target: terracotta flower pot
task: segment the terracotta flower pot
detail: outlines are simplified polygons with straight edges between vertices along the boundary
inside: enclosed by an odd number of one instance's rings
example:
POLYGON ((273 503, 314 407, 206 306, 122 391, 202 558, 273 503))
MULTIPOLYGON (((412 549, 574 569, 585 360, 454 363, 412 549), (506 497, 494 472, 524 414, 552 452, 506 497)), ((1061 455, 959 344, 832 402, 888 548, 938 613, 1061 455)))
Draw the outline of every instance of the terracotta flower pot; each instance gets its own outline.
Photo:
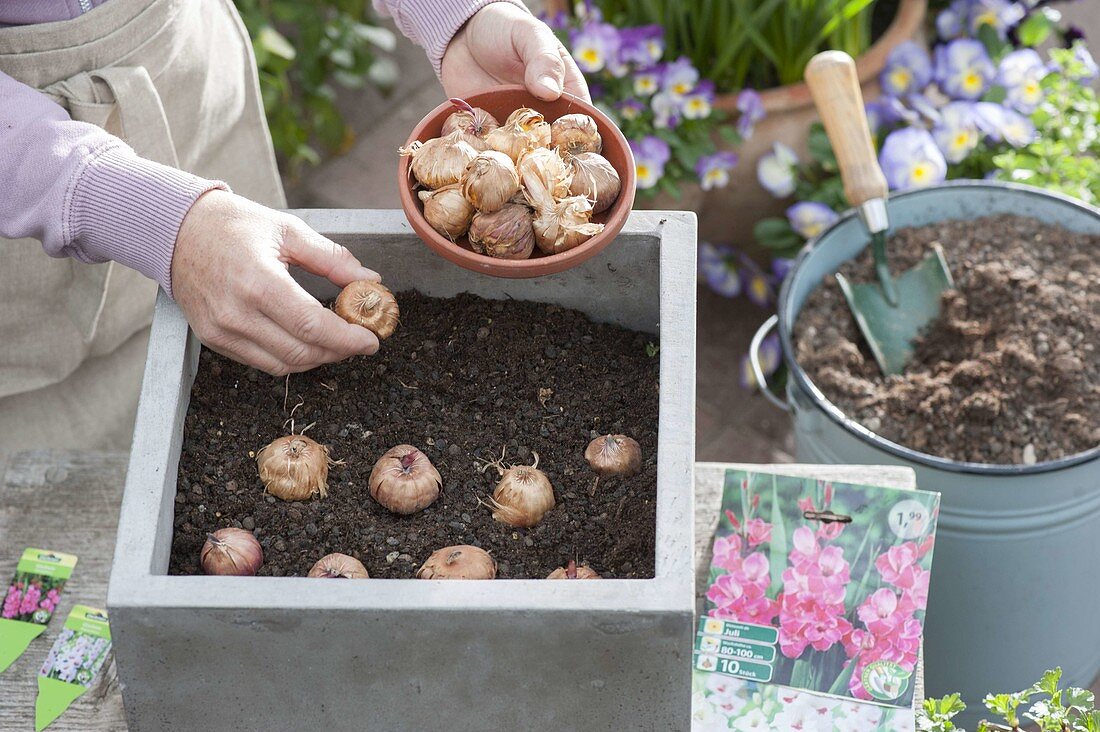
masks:
MULTIPOLYGON (((782 141, 804 159, 806 155, 807 131, 817 116, 808 88, 803 82, 759 91, 767 117, 756 126, 753 136, 737 150, 741 162, 732 172, 729 187, 708 191, 699 210, 700 236, 705 240, 734 244, 743 248, 753 244, 752 229, 755 223, 765 217, 781 215, 791 201, 776 200, 755 180, 758 159, 772 149, 773 143, 782 141)), ((871 100, 880 97, 878 77, 890 52, 906 40, 922 40, 928 0, 900 0, 894 20, 872 46, 855 61, 864 99, 871 100)), ((719 110, 736 113, 737 94, 718 95, 715 105, 719 110)))

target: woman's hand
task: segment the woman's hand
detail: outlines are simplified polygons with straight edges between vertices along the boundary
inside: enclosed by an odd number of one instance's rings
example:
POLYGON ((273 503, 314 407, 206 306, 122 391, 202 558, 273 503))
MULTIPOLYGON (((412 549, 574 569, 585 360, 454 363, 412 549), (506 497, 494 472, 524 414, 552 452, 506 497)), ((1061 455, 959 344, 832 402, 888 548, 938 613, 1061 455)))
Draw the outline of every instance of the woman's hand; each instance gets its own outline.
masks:
POLYGON ((442 59, 442 83, 448 96, 461 98, 500 84, 523 83, 534 96, 547 101, 557 100, 563 90, 590 102, 587 85, 576 64, 549 27, 527 12, 509 3, 495 2, 479 10, 452 39, 442 59))
POLYGON ((201 196, 186 215, 178 235, 171 270, 173 296, 201 341, 214 351, 277 376, 302 371, 359 354, 375 354, 380 343, 370 330, 350 324, 323 306, 296 283, 288 271, 288 265, 295 264, 342 287, 358 279, 380 280, 378 274, 362 266, 348 250, 321 236, 296 217, 267 208, 236 195, 216 189, 201 196))

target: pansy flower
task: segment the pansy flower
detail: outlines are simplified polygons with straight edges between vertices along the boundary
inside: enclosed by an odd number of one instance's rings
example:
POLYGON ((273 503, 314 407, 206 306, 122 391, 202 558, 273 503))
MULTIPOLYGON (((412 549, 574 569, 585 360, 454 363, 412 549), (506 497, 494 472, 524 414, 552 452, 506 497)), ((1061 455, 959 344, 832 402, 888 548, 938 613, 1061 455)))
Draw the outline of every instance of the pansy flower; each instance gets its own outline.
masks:
POLYGON ((765 118, 766 113, 761 96, 753 89, 747 88, 740 91, 737 98, 736 106, 740 114, 736 124, 738 133, 744 138, 749 138, 752 134, 756 124, 765 118))
POLYGON ((681 121, 681 100, 666 91, 660 91, 651 98, 651 104, 654 114, 654 126, 660 129, 670 129, 676 127, 681 121))
POLYGON ((715 83, 709 80, 700 81, 693 90, 684 97, 680 105, 683 116, 687 119, 704 119, 710 115, 715 97, 715 83))
POLYGON ((958 39, 935 48, 934 78, 942 91, 954 99, 977 99, 984 93, 996 74, 996 70, 983 44, 979 41, 971 39, 958 39))
POLYGON ((795 204, 787 209, 786 215, 791 226, 799 235, 808 240, 817 237, 840 218, 837 213, 823 203, 811 201, 803 201, 795 204))
POLYGON ((946 178, 947 164, 945 158, 928 131, 920 128, 907 127, 891 132, 885 139, 879 157, 879 161, 890 188, 896 190, 924 187, 942 182, 946 178))
POLYGON ((1006 103, 1022 113, 1029 114, 1035 110, 1045 97, 1041 82, 1048 73, 1048 69, 1037 52, 1029 47, 1006 54, 998 66, 997 83, 1004 87, 1006 92, 1006 103))
POLYGON ((662 89, 675 97, 684 97, 696 87, 700 77, 698 70, 693 66, 688 58, 682 57, 666 65, 662 81, 662 89))
POLYGON ((664 29, 659 25, 647 25, 623 29, 620 33, 620 60, 624 63, 630 63, 642 66, 647 66, 657 63, 661 58, 664 52, 664 29))
POLYGON ((728 185, 730 180, 730 173, 737 164, 738 160, 737 154, 731 151, 721 151, 710 155, 704 155, 699 158, 695 168, 703 190, 708 190, 718 187, 724 187, 728 185))
POLYGON ((741 279, 731 250, 727 247, 721 247, 713 245, 708 242, 701 242, 699 249, 699 269, 710 288, 720 295, 731 298, 738 296, 741 292, 741 279))
POLYGON ((920 45, 913 41, 906 41, 893 49, 887 58, 884 68, 880 75, 880 83, 886 93, 895 96, 901 96, 920 91, 929 84, 932 78, 932 63, 927 51, 920 45))
POLYGON ((634 93, 639 96, 646 97, 654 94, 660 89, 664 75, 664 67, 660 65, 654 65, 641 69, 635 73, 633 81, 634 93))
POLYGON ((628 141, 635 159, 637 187, 641 189, 648 189, 656 185, 664 173, 664 168, 671 156, 671 151, 668 143, 658 137, 650 135, 638 140, 628 141))
POLYGON ((947 104, 940 111, 940 121, 932 130, 933 138, 947 162, 954 164, 962 161, 971 153, 980 141, 978 118, 975 103, 963 101, 956 101, 947 104))
POLYGON ((572 50, 572 55, 581 71, 588 73, 598 72, 604 69, 612 60, 616 59, 619 51, 620 38, 618 30, 612 25, 599 22, 590 22, 571 32, 570 39, 572 50))
POLYGON ((771 151, 760 158, 757 165, 757 177, 760 184, 774 196, 778 198, 784 198, 794 193, 796 180, 795 173, 795 168, 799 162, 797 156, 791 148, 780 142, 776 142, 771 151))
POLYGON ((645 111, 647 107, 644 103, 639 100, 632 98, 628 98, 618 103, 617 107, 618 113, 623 119, 630 120, 638 119, 645 111))

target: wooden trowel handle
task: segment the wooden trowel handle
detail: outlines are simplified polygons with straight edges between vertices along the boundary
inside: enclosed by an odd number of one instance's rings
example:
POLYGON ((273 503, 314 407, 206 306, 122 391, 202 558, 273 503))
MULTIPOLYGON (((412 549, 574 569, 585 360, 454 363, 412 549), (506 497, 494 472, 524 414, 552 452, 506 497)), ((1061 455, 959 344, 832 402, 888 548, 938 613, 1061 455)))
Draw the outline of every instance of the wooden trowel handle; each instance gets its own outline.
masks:
POLYGON ((887 183, 878 163, 867 120, 854 60, 843 51, 824 51, 814 56, 806 67, 805 78, 837 158, 846 196, 852 206, 857 207, 869 200, 886 198, 887 183))

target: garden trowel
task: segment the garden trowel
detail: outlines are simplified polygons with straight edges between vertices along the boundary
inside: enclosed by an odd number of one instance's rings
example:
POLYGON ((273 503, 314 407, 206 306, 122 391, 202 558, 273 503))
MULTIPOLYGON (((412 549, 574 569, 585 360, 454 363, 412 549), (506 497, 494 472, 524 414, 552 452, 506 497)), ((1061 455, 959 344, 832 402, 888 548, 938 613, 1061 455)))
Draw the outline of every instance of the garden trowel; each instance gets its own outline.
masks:
POLYGON ((837 159, 847 199, 856 209, 870 235, 877 282, 853 283, 840 273, 835 275, 860 329, 883 373, 887 375, 901 374, 912 353, 914 340, 925 327, 939 315, 942 294, 954 286, 941 248, 937 245, 919 264, 895 277, 890 272, 886 251, 889 226, 886 203, 887 183, 878 163, 867 120, 855 64, 848 54, 838 51, 825 51, 813 57, 806 68, 805 77, 837 159))

